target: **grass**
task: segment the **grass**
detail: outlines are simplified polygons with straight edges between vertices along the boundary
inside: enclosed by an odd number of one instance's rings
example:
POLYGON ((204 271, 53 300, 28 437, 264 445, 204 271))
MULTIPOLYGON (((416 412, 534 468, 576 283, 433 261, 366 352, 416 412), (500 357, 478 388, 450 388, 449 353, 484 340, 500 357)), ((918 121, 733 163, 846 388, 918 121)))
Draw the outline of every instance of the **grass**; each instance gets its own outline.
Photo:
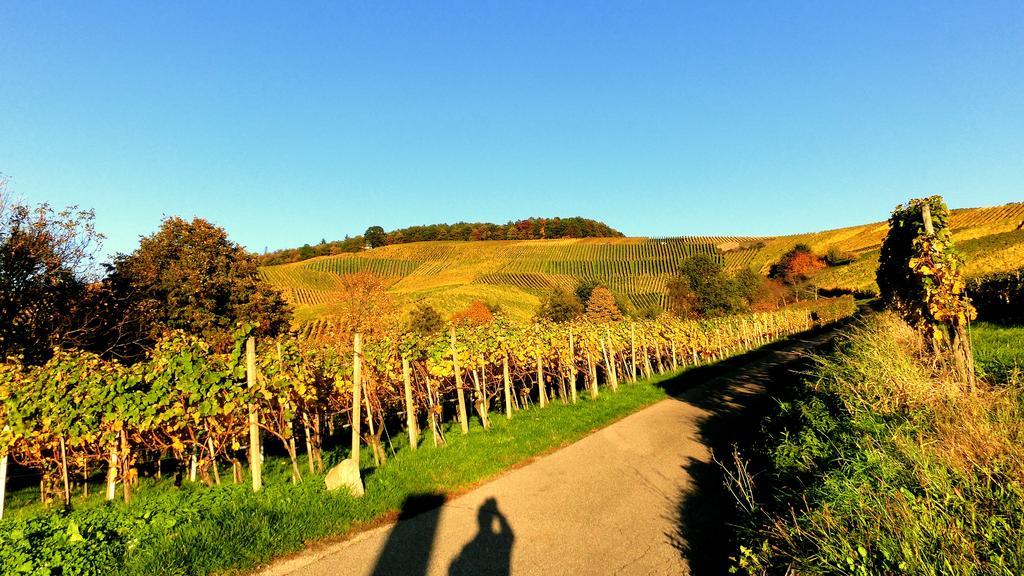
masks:
MULTIPOLYGON (((266 462, 265 491, 254 495, 246 485, 211 487, 186 482, 180 490, 167 480, 144 479, 132 504, 105 503, 97 496, 75 504, 75 511, 51 513, 28 501, 34 491, 26 489, 13 494, 11 501, 24 504, 0 524, 0 573, 21 573, 106 574, 144 575, 161 574, 206 574, 245 570, 301 548, 310 541, 343 534, 392 516, 409 496, 428 494, 456 494, 527 460, 570 443, 667 396, 659 383, 673 375, 667 375, 619 388, 617 394, 605 390, 597 400, 582 399, 578 405, 564 405, 556 401, 547 408, 517 412, 510 421, 493 413, 491 430, 485 432, 476 424, 467 437, 454 430, 447 431, 447 446, 434 448, 428 435, 416 452, 403 445, 405 436, 396 437, 391 457, 385 465, 375 469, 368 450, 363 451, 365 496, 357 499, 344 492, 326 492, 322 475, 306 475, 298 486, 290 484, 287 459, 271 458, 266 462)), ((329 467, 345 455, 339 451, 324 454, 329 467)))
POLYGON ((971 337, 977 366, 982 376, 994 382, 1008 382, 1021 377, 1021 371, 1024 366, 1024 326, 1006 326, 983 322, 974 324, 972 328, 971 337))
POLYGON ((745 464, 730 469, 733 477, 744 481, 732 483, 741 514, 734 565, 739 573, 756 574, 1017 574, 1024 573, 1024 424, 1024 388, 1019 381, 991 368, 1020 359, 1023 329, 984 325, 976 328, 974 342, 980 366, 991 380, 970 391, 957 384, 925 357, 919 336, 890 315, 876 315, 852 331, 830 352, 818 358, 808 377, 778 394, 779 411, 764 422, 764 438, 745 452, 745 464))

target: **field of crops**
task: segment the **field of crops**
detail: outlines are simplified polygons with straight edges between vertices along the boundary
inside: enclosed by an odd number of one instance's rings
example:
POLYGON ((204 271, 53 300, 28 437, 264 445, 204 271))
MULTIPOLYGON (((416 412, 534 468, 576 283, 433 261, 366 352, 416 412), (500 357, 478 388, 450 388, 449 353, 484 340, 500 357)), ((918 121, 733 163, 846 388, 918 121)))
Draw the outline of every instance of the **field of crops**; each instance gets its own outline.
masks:
MULTIPOLYGON (((571 290, 586 280, 600 281, 638 308, 665 304, 665 282, 687 256, 706 253, 722 261, 730 272, 748 268, 763 272, 797 243, 805 243, 821 254, 833 247, 858 257, 852 264, 823 271, 815 282, 823 288, 872 289, 879 247, 888 227, 885 221, 814 233, 775 237, 702 237, 535 240, 529 241, 427 242, 393 245, 359 253, 317 258, 299 263, 263 268, 264 277, 283 290, 295 306, 300 323, 330 314, 331 303, 337 301, 340 275, 365 271, 389 279, 391 291, 402 306, 424 301, 444 310, 458 309, 477 299, 500 306, 513 316, 524 320, 531 315, 542 295, 556 288, 571 290)), ((997 207, 954 210, 952 224, 955 239, 969 260, 969 274, 1013 269, 1024 263, 1024 202, 997 207)))

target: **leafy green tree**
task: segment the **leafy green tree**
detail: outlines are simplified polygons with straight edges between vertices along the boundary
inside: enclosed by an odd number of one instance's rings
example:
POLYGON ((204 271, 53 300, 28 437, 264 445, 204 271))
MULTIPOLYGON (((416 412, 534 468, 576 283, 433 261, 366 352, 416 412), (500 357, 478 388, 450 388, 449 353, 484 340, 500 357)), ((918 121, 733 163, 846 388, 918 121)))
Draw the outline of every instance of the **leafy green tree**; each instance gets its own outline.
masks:
POLYGON ((734 274, 733 279, 737 294, 749 308, 767 296, 768 290, 766 279, 750 268, 745 268, 734 274))
MULTIPOLYGON (((744 307, 735 282, 725 273, 723 264, 708 255, 701 254, 687 258, 680 266, 678 280, 684 280, 691 293, 692 312, 699 316, 718 316, 741 311, 744 307)), ((681 287, 681 282, 674 285, 681 287)))
POLYGON ((623 315, 611 291, 602 286, 598 286, 592 291, 586 307, 586 316, 588 320, 595 322, 608 322, 621 320, 623 315))
POLYGON ((231 241, 224 230, 198 217, 190 222, 177 217, 166 218, 157 232, 141 239, 139 248, 130 255, 119 254, 115 259, 106 282, 110 290, 131 314, 140 320, 140 340, 150 345, 167 329, 179 329, 202 338, 221 352, 233 345, 232 333, 239 322, 254 324, 256 336, 272 336, 287 331, 291 317, 290 309, 280 293, 261 278, 256 258, 231 241))
POLYGON ((371 248, 375 248, 383 246, 387 243, 387 235, 381 226, 369 226, 364 234, 364 240, 371 248))
POLYGON ((37 364, 47 361, 55 346, 66 347, 80 345, 89 338, 96 292, 88 287, 94 270, 94 254, 103 237, 94 228, 94 213, 71 207, 57 212, 46 204, 33 207, 13 200, 7 190, 7 179, 0 175, 0 363, 11 356, 21 356, 26 364, 37 364))
POLYGON ((583 312, 583 307, 579 300, 575 295, 563 290, 556 290, 546 295, 543 299, 537 315, 540 318, 556 322, 566 322, 574 319, 580 316, 583 312))

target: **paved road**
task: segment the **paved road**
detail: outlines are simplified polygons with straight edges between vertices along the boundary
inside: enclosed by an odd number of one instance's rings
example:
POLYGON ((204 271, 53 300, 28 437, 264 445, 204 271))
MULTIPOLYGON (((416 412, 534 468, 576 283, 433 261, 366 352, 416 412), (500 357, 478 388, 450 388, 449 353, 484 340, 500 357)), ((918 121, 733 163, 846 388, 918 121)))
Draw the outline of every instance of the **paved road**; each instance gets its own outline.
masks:
POLYGON ((562 574, 722 574, 721 551, 726 536, 721 525, 724 496, 709 446, 724 447, 753 419, 751 411, 762 408, 764 387, 787 375, 806 350, 826 338, 821 334, 811 339, 785 343, 710 367, 689 371, 674 381, 674 397, 655 404, 554 453, 504 475, 438 508, 428 497, 409 504, 408 517, 338 543, 328 544, 273 564, 260 574, 271 576, 503 574, 555 576, 562 574))

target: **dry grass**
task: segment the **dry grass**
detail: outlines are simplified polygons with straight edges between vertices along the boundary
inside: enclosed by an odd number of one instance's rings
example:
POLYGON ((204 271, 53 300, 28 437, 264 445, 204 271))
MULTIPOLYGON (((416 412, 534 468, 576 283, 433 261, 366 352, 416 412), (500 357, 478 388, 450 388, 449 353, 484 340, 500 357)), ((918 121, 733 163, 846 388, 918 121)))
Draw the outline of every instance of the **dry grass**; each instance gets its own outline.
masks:
POLYGON ((783 412, 766 422, 767 446, 753 456, 764 461, 755 489, 761 499, 744 521, 736 565, 748 574, 953 574, 976 575, 1024 573, 1024 437, 1024 389, 1019 381, 987 382, 973 390, 964 389, 925 353, 917 335, 895 317, 879 314, 851 332, 835 351, 817 359, 815 370, 803 384, 786 391, 780 402, 783 412))

